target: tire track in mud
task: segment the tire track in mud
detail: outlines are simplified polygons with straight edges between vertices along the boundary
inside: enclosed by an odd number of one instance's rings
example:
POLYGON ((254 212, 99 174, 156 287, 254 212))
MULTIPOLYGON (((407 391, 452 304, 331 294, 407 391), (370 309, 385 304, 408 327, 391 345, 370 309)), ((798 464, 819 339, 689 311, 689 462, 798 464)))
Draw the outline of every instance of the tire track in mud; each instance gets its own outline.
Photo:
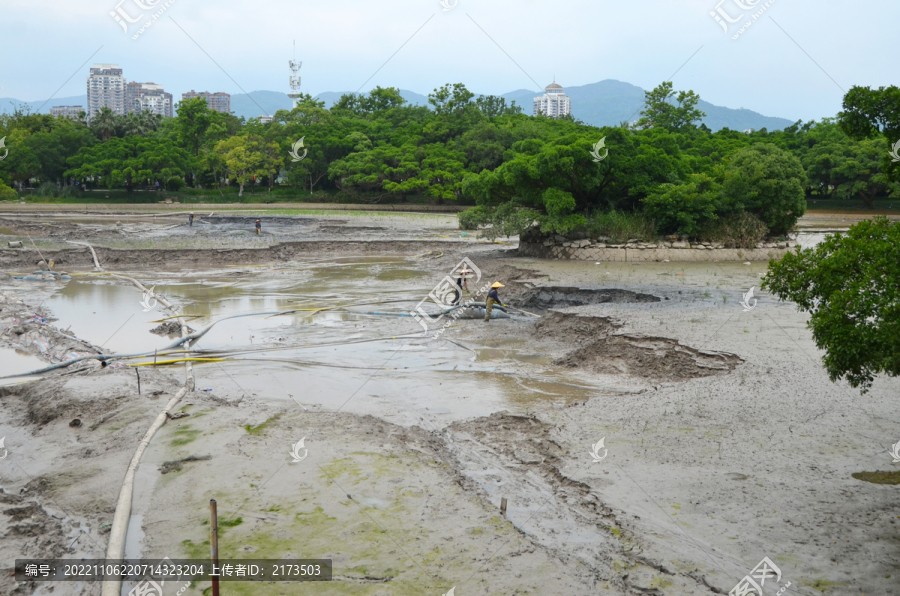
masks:
MULTIPOLYGON (((701 576, 669 570, 661 563, 643 556, 644 542, 624 513, 609 507, 591 486, 566 474, 564 460, 570 454, 554 436, 554 427, 536 418, 500 412, 488 417, 453 423, 448 427, 447 452, 448 464, 461 475, 464 489, 488 493, 491 503, 499 503, 500 497, 508 497, 510 504, 507 516, 517 529, 560 560, 594 590, 597 585, 629 595, 664 594, 653 585, 679 586, 687 594, 698 588, 707 589, 701 576)), ((590 471, 589 462, 573 470, 578 476, 590 471)), ((503 553, 501 548, 494 556, 512 557, 518 553, 503 553)))

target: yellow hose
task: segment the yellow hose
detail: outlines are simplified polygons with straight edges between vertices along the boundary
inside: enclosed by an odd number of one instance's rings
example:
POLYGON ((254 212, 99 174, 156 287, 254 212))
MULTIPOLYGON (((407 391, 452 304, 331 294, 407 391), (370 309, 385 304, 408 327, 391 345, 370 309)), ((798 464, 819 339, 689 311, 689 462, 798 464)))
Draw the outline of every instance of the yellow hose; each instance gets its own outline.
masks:
POLYGON ((223 362, 228 361, 228 359, 220 358, 185 358, 181 359, 176 359, 152 362, 129 364, 127 366, 152 366, 172 364, 183 362, 223 362))

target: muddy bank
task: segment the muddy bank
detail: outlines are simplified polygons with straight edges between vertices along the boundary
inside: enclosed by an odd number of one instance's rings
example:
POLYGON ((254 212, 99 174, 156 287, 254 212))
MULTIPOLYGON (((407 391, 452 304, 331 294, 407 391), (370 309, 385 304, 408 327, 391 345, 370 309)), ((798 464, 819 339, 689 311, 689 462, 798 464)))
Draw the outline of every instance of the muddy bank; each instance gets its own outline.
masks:
MULTIPOLYGON (((122 269, 136 267, 199 266, 237 264, 269 264, 286 263, 293 259, 313 256, 355 254, 369 255, 376 254, 416 254, 432 250, 458 251, 461 247, 457 244, 428 241, 310 241, 286 243, 260 248, 224 249, 146 249, 112 249, 94 245, 100 265, 105 268, 122 269)), ((86 248, 74 247, 70 249, 41 249, 40 254, 35 249, 0 249, 0 268, 35 268, 43 258, 55 260, 56 268, 93 268, 92 253, 86 248)))

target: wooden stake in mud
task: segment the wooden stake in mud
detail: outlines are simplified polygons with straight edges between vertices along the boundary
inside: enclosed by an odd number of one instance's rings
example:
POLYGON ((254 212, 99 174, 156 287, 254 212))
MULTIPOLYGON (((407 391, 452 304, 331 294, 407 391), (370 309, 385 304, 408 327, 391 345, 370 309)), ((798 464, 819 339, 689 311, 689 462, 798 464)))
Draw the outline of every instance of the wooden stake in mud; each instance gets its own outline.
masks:
POLYGON ((504 518, 506 517, 507 505, 507 499, 504 497, 502 497, 501 500, 500 508, 501 514, 504 518))
POLYGON ((137 378, 137 388, 139 396, 141 395, 141 388, 139 371, 136 367, 135 370, 137 378))
MULTIPOLYGON (((218 548, 217 515, 217 503, 215 499, 210 499, 210 534, 211 556, 213 570, 213 574, 217 573, 218 563, 218 548)), ((218 575, 212 575, 212 596, 219 596, 219 590, 218 575)))

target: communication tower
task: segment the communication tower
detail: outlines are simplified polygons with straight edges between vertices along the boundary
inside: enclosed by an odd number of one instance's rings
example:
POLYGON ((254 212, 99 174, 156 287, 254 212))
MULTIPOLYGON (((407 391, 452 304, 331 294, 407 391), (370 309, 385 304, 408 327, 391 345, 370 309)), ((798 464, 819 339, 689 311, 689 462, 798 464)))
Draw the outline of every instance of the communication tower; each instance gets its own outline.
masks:
POLYGON ((293 93, 287 95, 293 100, 293 108, 296 108, 298 104, 298 99, 301 95, 299 91, 301 83, 301 78, 299 75, 299 71, 302 66, 302 62, 296 61, 296 43, 294 40, 294 51, 295 59, 289 60, 289 67, 292 73, 289 80, 289 83, 293 93))

